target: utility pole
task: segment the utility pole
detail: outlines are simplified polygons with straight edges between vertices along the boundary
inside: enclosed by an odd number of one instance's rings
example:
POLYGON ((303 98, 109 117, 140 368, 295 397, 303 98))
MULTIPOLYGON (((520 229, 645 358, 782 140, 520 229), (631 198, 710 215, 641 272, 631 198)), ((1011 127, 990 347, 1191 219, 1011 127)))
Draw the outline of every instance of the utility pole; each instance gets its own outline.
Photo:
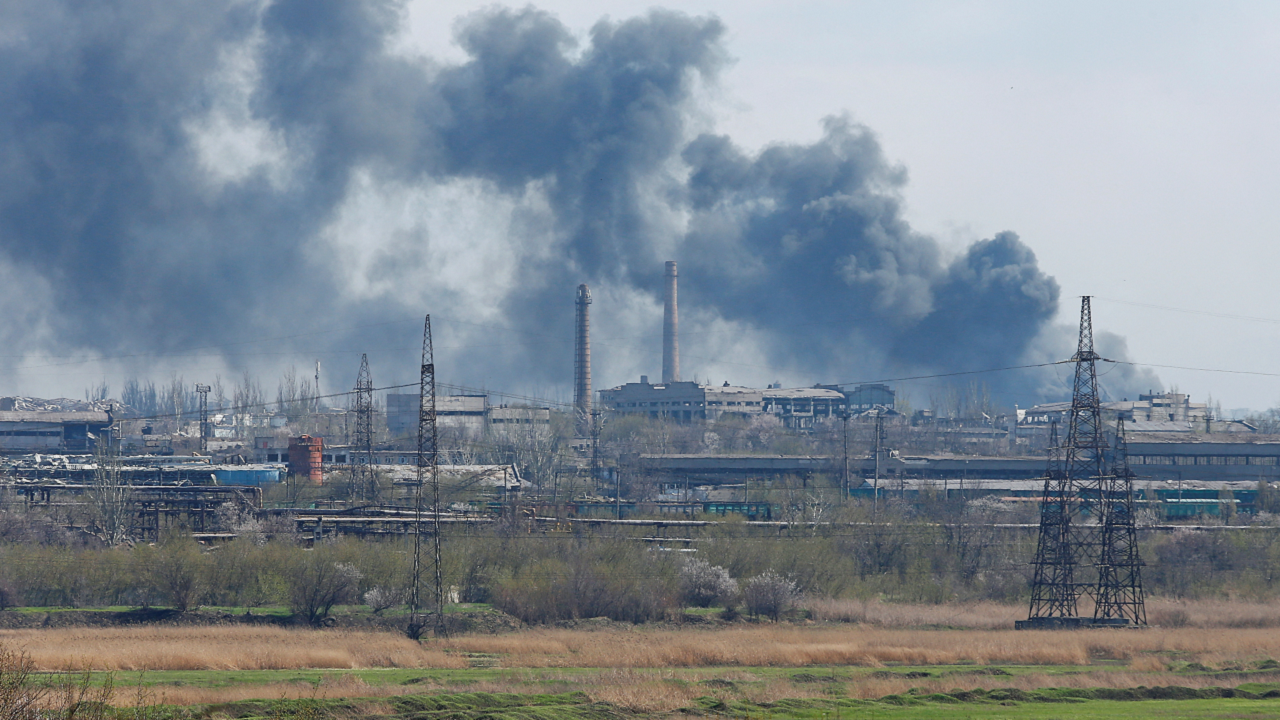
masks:
POLYGON ((208 445, 207 441, 209 434, 208 405, 207 400, 211 387, 203 384, 197 384, 195 389, 199 396, 199 407, 200 449, 202 453, 207 453, 208 445))
POLYGON ((849 439, 848 428, 850 417, 850 413, 847 407, 840 415, 842 421, 843 431, 843 465, 841 489, 842 487, 841 502, 843 504, 847 502, 850 490, 849 473, 849 466, 848 443, 849 439))
POLYGON ((599 487, 599 479, 600 469, 599 458, 600 412, 594 409, 591 413, 591 441, 592 445, 591 450, 592 455, 591 460, 591 467, 592 489, 593 494, 598 493, 599 487))
POLYGON ((875 468, 873 498, 873 513, 878 512, 878 499, 879 485, 881 474, 881 463, 883 436, 883 415, 881 409, 877 409, 875 417, 875 468))
POLYGON ((364 454, 364 464, 353 464, 351 493, 353 497, 366 498, 376 498, 377 492, 376 474, 373 468, 373 385, 366 353, 362 357, 354 392, 356 424, 354 447, 364 454))
POLYGON ((435 620, 437 636, 443 636, 445 631, 441 555, 439 480, 437 450, 438 446, 435 375, 430 318, 428 314, 425 319, 420 384, 420 402, 415 500, 415 521, 413 571, 413 583, 411 591, 411 615, 408 633, 416 639, 423 629, 420 616, 421 537, 424 485, 429 476, 432 490, 434 575, 435 579, 435 620))

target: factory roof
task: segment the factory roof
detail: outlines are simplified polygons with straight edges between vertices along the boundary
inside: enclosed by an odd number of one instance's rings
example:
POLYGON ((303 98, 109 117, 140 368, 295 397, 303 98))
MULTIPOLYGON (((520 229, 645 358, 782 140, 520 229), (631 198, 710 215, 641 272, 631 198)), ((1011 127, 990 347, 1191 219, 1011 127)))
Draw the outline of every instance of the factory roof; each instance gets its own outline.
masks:
POLYGON ((704 391, 720 393, 758 393, 763 392, 758 389, 739 386, 734 386, 726 384, 718 386, 716 385, 708 384, 700 386, 704 391))
POLYGON ((1135 433, 1126 433, 1126 440, 1129 444, 1142 443, 1195 444, 1241 444, 1274 445, 1280 443, 1280 435, 1257 434, 1251 433, 1186 433, 1174 435, 1163 433, 1135 433))
POLYGON ((843 401, 845 395, 835 390, 816 388, 790 388, 786 389, 766 389, 762 391, 765 397, 779 399, 830 399, 843 401))
POLYGON ((49 423, 54 424, 77 423, 87 423, 108 424, 112 421, 109 413, 101 411, 20 411, 0 411, 0 422, 19 423, 49 423))

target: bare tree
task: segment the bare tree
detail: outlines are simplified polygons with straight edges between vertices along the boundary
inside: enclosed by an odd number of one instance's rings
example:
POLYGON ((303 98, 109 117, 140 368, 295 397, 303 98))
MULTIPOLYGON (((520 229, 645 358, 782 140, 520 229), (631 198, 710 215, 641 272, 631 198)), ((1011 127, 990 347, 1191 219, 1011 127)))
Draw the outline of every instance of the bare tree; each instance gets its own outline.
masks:
POLYGON ((212 385, 214 406, 219 412, 225 412, 227 408, 227 398, 224 386, 220 375, 216 375, 212 385))
POLYGON ((86 388, 85 395, 86 401, 93 402, 103 401, 109 398, 109 386, 105 378, 98 383, 92 386, 86 388))
POLYGON ((118 458, 106 442, 98 445, 93 483, 90 492, 92 513, 98 536, 109 546, 118 546, 128 541, 131 518, 133 513, 131 489, 123 479, 118 458))
POLYGON ((243 428, 249 425, 251 416, 254 412, 262 409, 264 405, 264 395, 261 385, 246 368, 241 379, 233 389, 232 405, 237 419, 237 424, 243 428))
POLYGON ((172 375, 165 399, 166 404, 165 411, 173 416, 176 425, 180 430, 187 408, 187 399, 186 384, 182 377, 176 374, 172 375))

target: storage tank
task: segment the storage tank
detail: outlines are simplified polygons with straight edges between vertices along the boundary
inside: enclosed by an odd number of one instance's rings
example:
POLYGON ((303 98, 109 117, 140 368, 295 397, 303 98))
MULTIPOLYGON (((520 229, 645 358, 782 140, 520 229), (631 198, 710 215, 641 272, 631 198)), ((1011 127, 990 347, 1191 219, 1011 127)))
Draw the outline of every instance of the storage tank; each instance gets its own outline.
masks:
POLYGON ((280 479, 280 469, 261 466, 248 466, 244 467, 219 467, 214 469, 213 473, 219 485, 263 486, 278 483, 280 479))
POLYGON ((323 445, 322 439, 305 435, 290 439, 288 469, 289 475, 303 476, 308 478, 313 484, 320 485, 323 481, 322 455, 323 445))

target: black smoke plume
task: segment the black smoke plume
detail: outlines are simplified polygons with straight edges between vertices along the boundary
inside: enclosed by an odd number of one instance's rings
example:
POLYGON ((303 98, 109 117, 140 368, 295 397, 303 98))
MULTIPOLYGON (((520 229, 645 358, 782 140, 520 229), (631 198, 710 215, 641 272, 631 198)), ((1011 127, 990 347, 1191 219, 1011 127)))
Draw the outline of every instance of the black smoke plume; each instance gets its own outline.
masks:
MULTIPOLYGON (((900 206, 907 173, 887 160, 872 131, 845 118, 827 119, 822 139, 808 145, 778 144, 753 154, 708 131, 702 97, 728 63, 720 21, 659 10, 624 21, 600 21, 582 42, 553 16, 535 9, 490 9, 460 20, 456 35, 467 61, 448 65, 395 51, 405 9, 394 0, 113 0, 97 3, 50 0, 0 7, 0 260, 10 321, 2 334, 18 379, 36 353, 101 355, 120 373, 178 369, 192 348, 219 355, 230 376, 246 363, 281 363, 264 349, 330 358, 341 390, 365 350, 396 379, 412 378, 419 319, 427 310, 440 319, 441 370, 453 382, 567 394, 572 378, 572 300, 578 282, 596 288, 597 378, 616 383, 657 362, 661 261, 680 260, 687 375, 740 368, 739 383, 784 373, 792 384, 868 379, 887 373, 984 369, 1070 355, 1071 335, 1052 325, 1060 290, 1014 233, 1003 232, 952 257, 906 223, 900 206)), ((1001 398, 1027 403, 1062 392, 1051 373, 990 375, 1001 398)))

